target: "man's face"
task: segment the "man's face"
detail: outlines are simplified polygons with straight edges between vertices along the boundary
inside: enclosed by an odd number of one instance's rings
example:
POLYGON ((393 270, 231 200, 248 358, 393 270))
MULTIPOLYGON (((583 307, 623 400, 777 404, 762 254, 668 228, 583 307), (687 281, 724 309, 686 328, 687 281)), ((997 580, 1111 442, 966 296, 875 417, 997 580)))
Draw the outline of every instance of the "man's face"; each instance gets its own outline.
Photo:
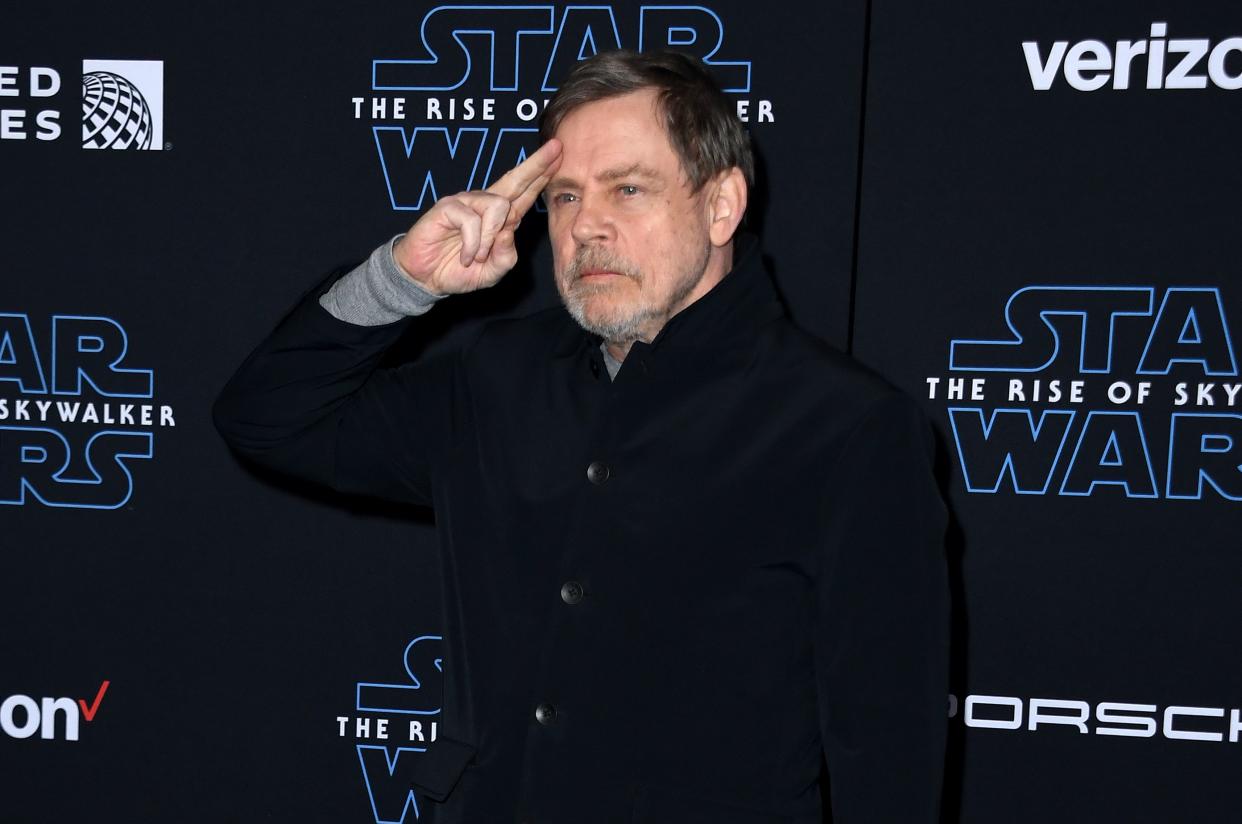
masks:
POLYGON ((564 145, 559 171, 546 189, 556 282, 563 301, 579 324, 613 343, 651 339, 672 315, 699 297, 712 285, 703 283, 711 249, 705 189, 693 194, 657 114, 655 91, 648 89, 583 105, 564 117, 555 135, 564 145))

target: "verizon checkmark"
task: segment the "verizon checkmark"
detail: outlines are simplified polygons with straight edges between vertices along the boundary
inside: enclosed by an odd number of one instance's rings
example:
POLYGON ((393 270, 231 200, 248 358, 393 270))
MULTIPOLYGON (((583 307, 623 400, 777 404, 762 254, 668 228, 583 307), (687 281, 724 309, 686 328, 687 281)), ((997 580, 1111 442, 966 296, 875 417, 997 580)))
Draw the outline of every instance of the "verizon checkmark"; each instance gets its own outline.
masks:
POLYGON ((107 690, 110 684, 110 680, 103 680, 93 702, 89 707, 84 699, 77 699, 83 715, 88 722, 92 721, 107 690))

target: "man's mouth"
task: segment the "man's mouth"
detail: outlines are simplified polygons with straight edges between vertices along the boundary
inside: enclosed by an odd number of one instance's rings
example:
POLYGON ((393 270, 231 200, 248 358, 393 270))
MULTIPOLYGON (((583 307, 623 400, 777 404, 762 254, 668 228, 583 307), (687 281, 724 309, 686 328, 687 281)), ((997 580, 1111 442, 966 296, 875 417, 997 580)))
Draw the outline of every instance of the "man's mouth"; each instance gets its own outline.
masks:
POLYGON ((619 256, 597 249, 589 249, 578 252, 568 269, 571 281, 586 284, 603 285, 624 280, 639 282, 640 278, 627 262, 619 256))

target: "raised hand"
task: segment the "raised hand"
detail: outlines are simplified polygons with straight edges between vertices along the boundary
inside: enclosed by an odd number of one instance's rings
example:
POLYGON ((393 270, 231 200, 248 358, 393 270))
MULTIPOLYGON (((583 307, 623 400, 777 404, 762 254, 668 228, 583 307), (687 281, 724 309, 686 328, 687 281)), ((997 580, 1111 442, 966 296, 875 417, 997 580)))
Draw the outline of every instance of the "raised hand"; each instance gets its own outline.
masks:
POLYGON ((518 257, 514 242, 514 233, 519 223, 558 168, 561 157, 561 143, 553 138, 485 190, 463 192, 442 198, 398 241, 393 250, 395 260, 412 278, 434 294, 451 294, 469 292, 493 285, 516 264, 518 257))

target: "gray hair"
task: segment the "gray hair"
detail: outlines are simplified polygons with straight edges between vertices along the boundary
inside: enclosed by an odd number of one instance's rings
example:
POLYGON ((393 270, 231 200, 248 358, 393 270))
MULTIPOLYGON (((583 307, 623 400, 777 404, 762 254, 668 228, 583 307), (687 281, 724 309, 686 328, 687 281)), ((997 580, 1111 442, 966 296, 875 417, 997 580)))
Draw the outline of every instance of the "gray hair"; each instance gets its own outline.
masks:
POLYGON ((749 138, 727 98, 699 60, 674 52, 639 53, 629 50, 616 50, 600 53, 578 63, 561 85, 543 112, 540 124, 540 142, 549 140, 567 115, 582 105, 649 88, 657 90, 657 105, 668 138, 695 193, 716 175, 733 167, 740 169, 750 189, 754 184, 754 161, 749 138))

